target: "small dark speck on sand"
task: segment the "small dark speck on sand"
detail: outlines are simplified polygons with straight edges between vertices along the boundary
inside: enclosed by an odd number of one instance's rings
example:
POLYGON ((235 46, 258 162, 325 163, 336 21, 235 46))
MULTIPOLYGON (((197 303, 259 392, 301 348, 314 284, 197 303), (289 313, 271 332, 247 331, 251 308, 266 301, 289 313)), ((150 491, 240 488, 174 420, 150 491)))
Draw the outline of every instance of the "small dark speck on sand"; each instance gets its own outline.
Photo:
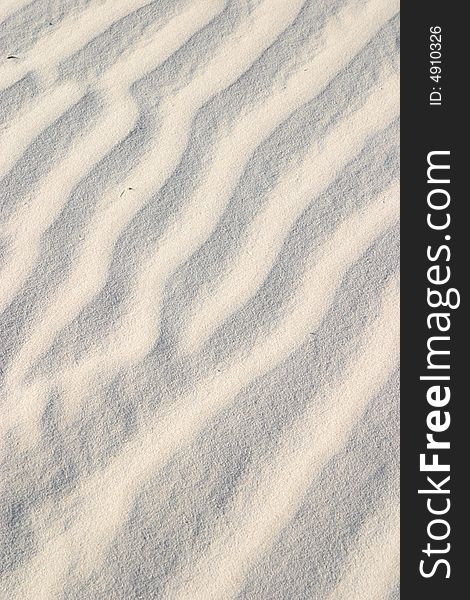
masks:
POLYGON ((129 187, 127 188, 121 192, 120 197, 122 197, 125 192, 128 191, 132 191, 135 189, 131 187, 129 187))
POLYGON ((11 55, 7 56, 7 59, 19 59, 19 57, 14 55, 11 55))

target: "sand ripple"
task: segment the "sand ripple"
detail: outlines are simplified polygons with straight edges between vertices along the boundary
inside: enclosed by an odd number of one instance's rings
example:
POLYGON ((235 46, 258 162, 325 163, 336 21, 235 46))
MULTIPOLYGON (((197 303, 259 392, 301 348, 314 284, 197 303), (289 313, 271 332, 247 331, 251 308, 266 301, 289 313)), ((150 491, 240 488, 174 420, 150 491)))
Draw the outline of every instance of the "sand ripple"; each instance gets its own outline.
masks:
POLYGON ((5 0, 0 7, 0 393, 1 412, 0 597, 15 600, 245 599, 386 600, 398 592, 398 517, 398 3, 394 0, 91 0, 5 0))

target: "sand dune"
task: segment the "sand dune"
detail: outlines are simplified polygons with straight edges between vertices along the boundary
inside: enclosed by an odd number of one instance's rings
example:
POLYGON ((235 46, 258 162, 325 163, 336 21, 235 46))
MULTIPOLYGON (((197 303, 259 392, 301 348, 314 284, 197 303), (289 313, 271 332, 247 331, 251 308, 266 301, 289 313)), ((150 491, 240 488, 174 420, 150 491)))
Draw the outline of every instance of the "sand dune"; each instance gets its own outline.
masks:
POLYGON ((0 598, 18 599, 258 599, 385 600, 396 592, 398 581, 398 437, 397 433, 398 291, 398 3, 393 0, 62 0, 52 3, 15 0, 0 6, 0 350, 1 458, 0 598))

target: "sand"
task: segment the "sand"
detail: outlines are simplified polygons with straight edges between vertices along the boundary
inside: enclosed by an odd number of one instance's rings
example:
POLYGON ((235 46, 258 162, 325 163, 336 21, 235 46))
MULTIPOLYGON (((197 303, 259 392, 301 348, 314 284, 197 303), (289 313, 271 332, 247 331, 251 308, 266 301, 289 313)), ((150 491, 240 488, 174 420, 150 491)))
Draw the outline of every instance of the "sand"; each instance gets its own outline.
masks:
POLYGON ((0 598, 38 600, 65 599, 241 599, 388 600, 399 595, 398 390, 398 218, 399 21, 396 0, 58 0, 54 2, 10 0, 0 6, 0 399, 1 405, 0 598))

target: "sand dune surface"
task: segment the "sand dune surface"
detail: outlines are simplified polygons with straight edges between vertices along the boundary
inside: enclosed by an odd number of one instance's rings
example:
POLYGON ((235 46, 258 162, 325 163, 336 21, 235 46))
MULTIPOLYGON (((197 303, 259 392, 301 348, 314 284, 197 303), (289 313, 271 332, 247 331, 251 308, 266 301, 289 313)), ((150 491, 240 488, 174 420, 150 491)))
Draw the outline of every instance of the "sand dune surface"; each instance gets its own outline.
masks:
POLYGON ((399 237, 399 4, 391 0, 4 0, 0 7, 0 554, 0 598, 11 600, 391 600, 399 595, 399 444, 398 439, 399 237))

